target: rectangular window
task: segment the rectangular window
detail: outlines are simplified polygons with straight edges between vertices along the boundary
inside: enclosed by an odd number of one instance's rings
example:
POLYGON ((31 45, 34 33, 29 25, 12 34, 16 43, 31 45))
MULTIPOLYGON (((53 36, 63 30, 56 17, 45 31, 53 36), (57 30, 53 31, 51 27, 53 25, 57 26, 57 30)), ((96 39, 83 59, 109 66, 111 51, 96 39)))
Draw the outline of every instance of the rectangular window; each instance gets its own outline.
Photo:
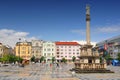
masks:
POLYGON ((50 49, 50 48, 46 50, 48 51, 52 50, 50 49))
POLYGON ((44 56, 46 56, 46 53, 44 53, 44 56))
POLYGON ((35 51, 31 52, 34 53, 34 52, 35 51))
POLYGON ((76 50, 79 51, 79 49, 76 50))
POLYGON ((48 57, 49 56, 52 54, 48 53, 48 57))
POLYGON ((59 51, 59 49, 56 50, 59 51))
POLYGON ((46 51, 46 49, 43 50, 46 51))
POLYGON ((77 54, 79 54, 78 52, 77 54))

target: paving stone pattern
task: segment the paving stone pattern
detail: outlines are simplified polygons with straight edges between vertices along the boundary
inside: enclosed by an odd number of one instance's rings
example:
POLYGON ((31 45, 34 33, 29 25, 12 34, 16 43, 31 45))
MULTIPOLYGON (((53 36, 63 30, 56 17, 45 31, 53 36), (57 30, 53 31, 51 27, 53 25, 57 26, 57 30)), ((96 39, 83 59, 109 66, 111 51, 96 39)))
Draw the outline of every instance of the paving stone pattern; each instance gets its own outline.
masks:
POLYGON ((0 80, 120 80, 120 66, 108 66, 107 68, 113 71, 115 71, 115 73, 103 73, 105 74, 97 73, 82 74, 78 74, 72 75, 70 71, 68 70, 74 67, 74 64, 60 64, 58 68, 56 65, 57 64, 53 64, 51 67, 49 64, 33 63, 24 67, 19 67, 15 65, 12 66, 12 65, 7 66, 3 67, 4 66, 0 67, 0 80))

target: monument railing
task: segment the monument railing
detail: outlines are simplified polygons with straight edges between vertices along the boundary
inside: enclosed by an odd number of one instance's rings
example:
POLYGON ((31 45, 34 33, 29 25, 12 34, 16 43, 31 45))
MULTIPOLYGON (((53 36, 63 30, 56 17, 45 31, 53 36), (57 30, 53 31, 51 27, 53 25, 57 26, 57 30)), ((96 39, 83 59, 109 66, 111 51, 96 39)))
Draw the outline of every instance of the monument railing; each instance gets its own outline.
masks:
POLYGON ((75 63, 75 68, 86 69, 105 69, 106 67, 106 63, 75 63))

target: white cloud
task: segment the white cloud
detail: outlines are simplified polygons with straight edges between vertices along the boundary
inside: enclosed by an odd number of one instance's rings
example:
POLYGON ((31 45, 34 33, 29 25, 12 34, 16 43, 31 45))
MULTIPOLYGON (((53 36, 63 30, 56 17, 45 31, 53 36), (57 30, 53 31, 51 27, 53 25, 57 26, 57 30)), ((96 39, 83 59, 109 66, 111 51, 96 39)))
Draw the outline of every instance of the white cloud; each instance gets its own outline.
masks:
MULTIPOLYGON (((78 40, 66 41, 62 40, 59 42, 76 42, 82 45, 85 45, 86 43, 86 41, 84 40, 78 40)), ((93 45, 94 48, 97 42, 93 42, 92 40, 91 45, 93 45)))
POLYGON ((75 33, 79 34, 84 35, 86 31, 84 30, 75 29, 70 31, 73 33, 75 33))
POLYGON ((10 45, 10 46, 14 47, 17 41, 18 43, 20 37, 22 42, 25 38, 27 41, 30 41, 34 39, 38 39, 35 37, 28 37, 29 33, 27 32, 17 31, 10 29, 0 29, 0 42, 6 45, 10 45))
MULTIPOLYGON (((77 42, 82 45, 86 44, 86 41, 84 40, 77 41, 79 40, 73 40, 73 42, 77 42)), ((93 48, 96 44, 96 42, 91 42, 91 45, 93 45, 93 48)))
MULTIPOLYGON (((91 33, 95 34, 98 33, 115 33, 120 31, 120 24, 115 24, 117 25, 110 25, 100 26, 96 26, 96 28, 92 28, 91 26, 91 33)), ((81 30, 79 29, 74 29, 70 31, 73 33, 75 33, 85 35, 86 33, 86 29, 81 30)))
POLYGON ((120 25, 106 25, 108 26, 101 27, 97 27, 96 31, 106 33, 110 33, 119 32, 120 30, 120 25))
POLYGON ((26 36, 30 34, 27 32, 17 32, 13 35, 18 36, 26 36))

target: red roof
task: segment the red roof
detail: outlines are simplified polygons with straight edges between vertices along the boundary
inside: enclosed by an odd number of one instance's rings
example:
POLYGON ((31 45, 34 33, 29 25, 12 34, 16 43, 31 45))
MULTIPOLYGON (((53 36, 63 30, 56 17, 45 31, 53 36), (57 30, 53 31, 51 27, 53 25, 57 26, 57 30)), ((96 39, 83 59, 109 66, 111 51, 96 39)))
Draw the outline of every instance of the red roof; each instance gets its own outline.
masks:
POLYGON ((76 42, 55 42, 56 45, 81 45, 76 42))

